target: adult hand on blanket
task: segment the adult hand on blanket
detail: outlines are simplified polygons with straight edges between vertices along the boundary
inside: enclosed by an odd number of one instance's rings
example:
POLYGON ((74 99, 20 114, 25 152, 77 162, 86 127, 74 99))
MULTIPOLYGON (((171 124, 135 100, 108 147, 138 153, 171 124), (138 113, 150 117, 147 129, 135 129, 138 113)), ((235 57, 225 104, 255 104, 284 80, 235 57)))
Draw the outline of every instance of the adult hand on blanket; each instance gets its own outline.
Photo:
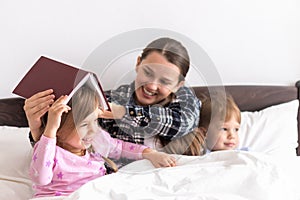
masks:
POLYGON ((172 167, 176 166, 176 159, 172 156, 163 152, 158 152, 152 149, 148 148, 145 148, 142 154, 143 158, 148 159, 152 163, 154 167, 158 168, 159 167, 172 167))
POLYGON ((26 102, 25 103, 23 108, 25 112, 31 132, 34 140, 37 141, 41 135, 41 131, 40 129, 42 124, 41 117, 49 110, 50 106, 54 101, 55 96, 53 95, 53 91, 54 90, 50 89, 37 93, 24 101, 26 102))

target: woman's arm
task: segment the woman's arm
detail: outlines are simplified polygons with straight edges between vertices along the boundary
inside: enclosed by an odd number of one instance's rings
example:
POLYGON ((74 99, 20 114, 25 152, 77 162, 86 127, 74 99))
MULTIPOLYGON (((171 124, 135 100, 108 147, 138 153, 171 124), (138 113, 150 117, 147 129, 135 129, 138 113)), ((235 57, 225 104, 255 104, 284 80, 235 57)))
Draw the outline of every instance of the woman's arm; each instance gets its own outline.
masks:
POLYGON ((109 101, 114 103, 112 107, 113 112, 104 112, 99 117, 99 124, 112 135, 120 139, 127 141, 131 141, 136 143, 143 144, 145 137, 150 137, 158 135, 164 140, 169 141, 173 138, 178 138, 192 131, 198 124, 199 119, 201 102, 188 87, 183 87, 179 89, 172 100, 164 105, 140 106, 136 105, 132 96, 133 95, 134 85, 122 85, 117 90, 105 92, 109 101), (115 115, 114 113, 119 113, 115 115), (125 105, 127 106, 120 106, 125 105))
MULTIPOLYGON (((120 121, 121 123, 129 125, 133 127, 134 137, 146 137, 142 134, 146 134, 149 136, 159 135, 167 140, 171 140, 173 138, 177 138, 191 132, 194 128, 198 126, 199 117, 200 113, 200 100, 186 87, 182 87, 176 94, 176 98, 171 101, 168 105, 164 106, 155 105, 146 107, 131 105, 126 106, 126 113, 120 121)), ((127 131, 130 133, 130 130, 127 131)))
POLYGON ((25 100, 24 109, 28 122, 33 140, 38 141, 42 133, 41 128, 43 128, 42 125, 43 124, 41 119, 49 109, 51 104, 54 102, 54 98, 53 91, 54 90, 50 89, 42 92, 40 92, 25 100))

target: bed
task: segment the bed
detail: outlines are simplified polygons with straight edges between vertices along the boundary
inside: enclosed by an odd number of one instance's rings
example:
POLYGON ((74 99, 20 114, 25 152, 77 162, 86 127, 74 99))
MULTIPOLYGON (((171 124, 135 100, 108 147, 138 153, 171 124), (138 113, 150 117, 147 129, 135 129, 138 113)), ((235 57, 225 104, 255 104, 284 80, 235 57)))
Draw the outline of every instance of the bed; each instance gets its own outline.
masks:
MULTIPOLYGON (((240 85, 200 87, 192 87, 196 95, 201 99, 203 94, 207 94, 217 89, 224 88, 226 92, 232 95, 242 112, 242 125, 240 131, 240 145, 249 147, 250 151, 238 151, 240 150, 214 152, 203 156, 190 156, 176 155, 178 167, 156 169, 146 160, 136 161, 122 168, 116 173, 108 175, 87 183, 68 197, 51 197, 38 199, 207 199, 265 199, 300 199, 300 192, 297 186, 300 179, 300 150, 298 142, 300 135, 300 112, 299 108, 300 80, 293 86, 249 85, 240 85)), ((1 154, 0 171, 0 199, 12 199, 17 200, 30 199, 32 195, 31 182, 27 175, 31 157, 32 149, 28 139, 28 125, 23 109, 24 99, 14 98, 0 99, 0 129, 1 139, 0 150, 1 154)))

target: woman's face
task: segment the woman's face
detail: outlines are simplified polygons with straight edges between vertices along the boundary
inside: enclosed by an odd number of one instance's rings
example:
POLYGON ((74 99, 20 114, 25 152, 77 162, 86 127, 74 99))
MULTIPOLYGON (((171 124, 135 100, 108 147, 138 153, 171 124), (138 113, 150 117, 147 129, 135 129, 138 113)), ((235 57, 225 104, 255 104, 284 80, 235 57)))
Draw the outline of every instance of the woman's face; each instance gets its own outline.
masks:
POLYGON ((180 69, 175 65, 171 63, 163 56, 157 52, 151 52, 146 58, 141 61, 139 59, 137 64, 136 69, 137 74, 135 82, 135 90, 137 103, 144 106, 156 104, 162 101, 168 97, 172 92, 175 92, 185 83, 182 81, 179 82, 180 73, 180 69))

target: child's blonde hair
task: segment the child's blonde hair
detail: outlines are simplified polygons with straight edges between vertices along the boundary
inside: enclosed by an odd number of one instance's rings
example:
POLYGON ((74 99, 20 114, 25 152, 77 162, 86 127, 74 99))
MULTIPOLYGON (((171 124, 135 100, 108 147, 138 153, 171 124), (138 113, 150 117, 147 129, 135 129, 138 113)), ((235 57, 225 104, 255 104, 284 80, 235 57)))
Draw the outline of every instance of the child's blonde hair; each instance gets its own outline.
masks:
MULTIPOLYGON (((70 137, 74 137, 75 134, 77 134, 76 130, 76 126, 81 122, 94 111, 99 106, 100 98, 97 92, 87 85, 83 85, 73 96, 69 104, 71 106, 71 110, 67 113, 63 114, 60 127, 57 133, 57 145, 63 148, 68 150, 68 146, 66 143, 70 137)), ((103 158, 106 163, 106 167, 109 167, 115 173, 118 169, 117 165, 111 160, 109 158, 103 157, 103 158)), ((91 146, 88 150, 92 152, 94 151, 91 146)))
POLYGON ((241 114, 240 110, 238 106, 235 102, 233 98, 230 94, 222 92, 216 92, 211 94, 209 95, 211 96, 203 98, 202 103, 200 114, 199 128, 203 128, 208 129, 210 123, 221 122, 225 122, 229 120, 233 117, 237 120, 238 123, 241 123, 241 114))
POLYGON ((71 109, 68 113, 64 113, 62 116, 60 128, 58 129, 57 136, 57 145, 63 148, 68 148, 64 145, 69 139, 69 138, 75 136, 73 135, 77 134, 76 130, 76 126, 95 110, 98 107, 100 100, 97 94, 93 89, 86 85, 83 85, 73 96, 70 101, 69 105, 70 105, 71 109))
POLYGON ((172 140, 168 143, 162 144, 163 146, 163 151, 167 153, 173 154, 186 155, 197 156, 205 154, 205 149, 206 151, 205 144, 205 138, 203 134, 200 130, 199 128, 195 128, 193 131, 179 138, 178 138, 172 140))

